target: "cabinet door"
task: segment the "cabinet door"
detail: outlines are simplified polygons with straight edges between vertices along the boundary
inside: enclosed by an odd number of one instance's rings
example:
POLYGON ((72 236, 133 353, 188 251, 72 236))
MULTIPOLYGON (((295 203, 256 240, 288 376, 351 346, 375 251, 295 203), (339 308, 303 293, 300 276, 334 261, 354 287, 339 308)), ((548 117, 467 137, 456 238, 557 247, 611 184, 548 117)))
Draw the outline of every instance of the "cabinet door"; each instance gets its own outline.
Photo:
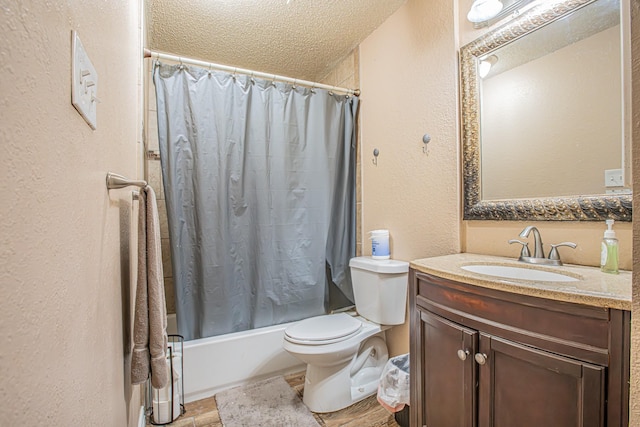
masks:
POLYGON ((476 360, 479 364, 479 427, 579 427, 599 427, 604 425, 604 398, 605 368, 556 355, 481 333, 480 340, 480 351, 476 356, 476 360))
POLYGON ((420 312, 422 327, 422 356, 423 376, 421 385, 423 400, 421 422, 428 427, 474 427, 476 423, 476 376, 477 368, 473 358, 477 349, 478 335, 477 331, 469 329, 427 312, 420 312))

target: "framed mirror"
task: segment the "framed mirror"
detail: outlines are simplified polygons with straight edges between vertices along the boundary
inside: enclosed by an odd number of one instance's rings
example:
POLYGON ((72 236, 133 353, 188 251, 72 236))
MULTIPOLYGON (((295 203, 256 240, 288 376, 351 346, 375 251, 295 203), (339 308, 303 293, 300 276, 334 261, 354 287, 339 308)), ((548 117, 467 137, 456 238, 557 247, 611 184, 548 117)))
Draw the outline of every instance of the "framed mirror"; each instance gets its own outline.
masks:
POLYGON ((621 21, 621 0, 552 0, 535 5, 509 22, 461 48, 460 59, 464 202, 464 220, 520 220, 597 221, 610 218, 625 222, 632 220, 632 199, 630 183, 630 119, 625 94, 630 94, 626 61, 625 23, 621 21))

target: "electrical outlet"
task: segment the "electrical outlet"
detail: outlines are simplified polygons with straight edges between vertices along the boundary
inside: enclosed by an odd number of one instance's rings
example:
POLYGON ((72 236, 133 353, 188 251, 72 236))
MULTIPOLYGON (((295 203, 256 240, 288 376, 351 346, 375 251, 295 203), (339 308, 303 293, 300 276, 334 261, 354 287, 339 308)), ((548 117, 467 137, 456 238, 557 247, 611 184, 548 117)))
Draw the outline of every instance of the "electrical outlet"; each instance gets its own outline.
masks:
POLYGON ((623 187, 624 185, 623 174, 622 169, 611 169, 609 170, 605 170, 605 187, 623 187))
POLYGON ((97 104, 99 101, 97 97, 98 81, 98 76, 95 69, 88 56, 76 32, 72 30, 72 82, 71 86, 72 92, 72 104, 89 125, 92 129, 96 130, 97 112, 97 104))

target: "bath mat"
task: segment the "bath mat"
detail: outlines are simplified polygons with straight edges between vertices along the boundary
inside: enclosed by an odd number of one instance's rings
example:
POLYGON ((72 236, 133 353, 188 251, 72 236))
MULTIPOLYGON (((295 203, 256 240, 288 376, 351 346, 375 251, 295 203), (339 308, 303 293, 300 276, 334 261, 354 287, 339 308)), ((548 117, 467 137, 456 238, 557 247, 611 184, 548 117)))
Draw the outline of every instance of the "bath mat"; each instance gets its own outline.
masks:
POLYGON ((285 426, 308 427, 320 427, 314 417, 295 392, 281 376, 261 381, 230 389, 219 393, 215 396, 221 421, 225 427, 285 426))

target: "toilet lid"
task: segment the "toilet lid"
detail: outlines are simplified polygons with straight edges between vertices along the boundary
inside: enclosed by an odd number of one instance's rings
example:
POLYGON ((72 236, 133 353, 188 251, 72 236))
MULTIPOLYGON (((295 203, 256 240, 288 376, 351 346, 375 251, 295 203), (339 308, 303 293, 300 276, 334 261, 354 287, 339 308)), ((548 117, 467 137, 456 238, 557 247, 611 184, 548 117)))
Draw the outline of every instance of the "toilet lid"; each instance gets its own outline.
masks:
POLYGON ((359 332, 362 324, 359 320, 345 313, 332 314, 314 317, 303 320, 285 330, 285 336, 288 341, 296 343, 315 345, 332 343, 344 340, 359 332))

